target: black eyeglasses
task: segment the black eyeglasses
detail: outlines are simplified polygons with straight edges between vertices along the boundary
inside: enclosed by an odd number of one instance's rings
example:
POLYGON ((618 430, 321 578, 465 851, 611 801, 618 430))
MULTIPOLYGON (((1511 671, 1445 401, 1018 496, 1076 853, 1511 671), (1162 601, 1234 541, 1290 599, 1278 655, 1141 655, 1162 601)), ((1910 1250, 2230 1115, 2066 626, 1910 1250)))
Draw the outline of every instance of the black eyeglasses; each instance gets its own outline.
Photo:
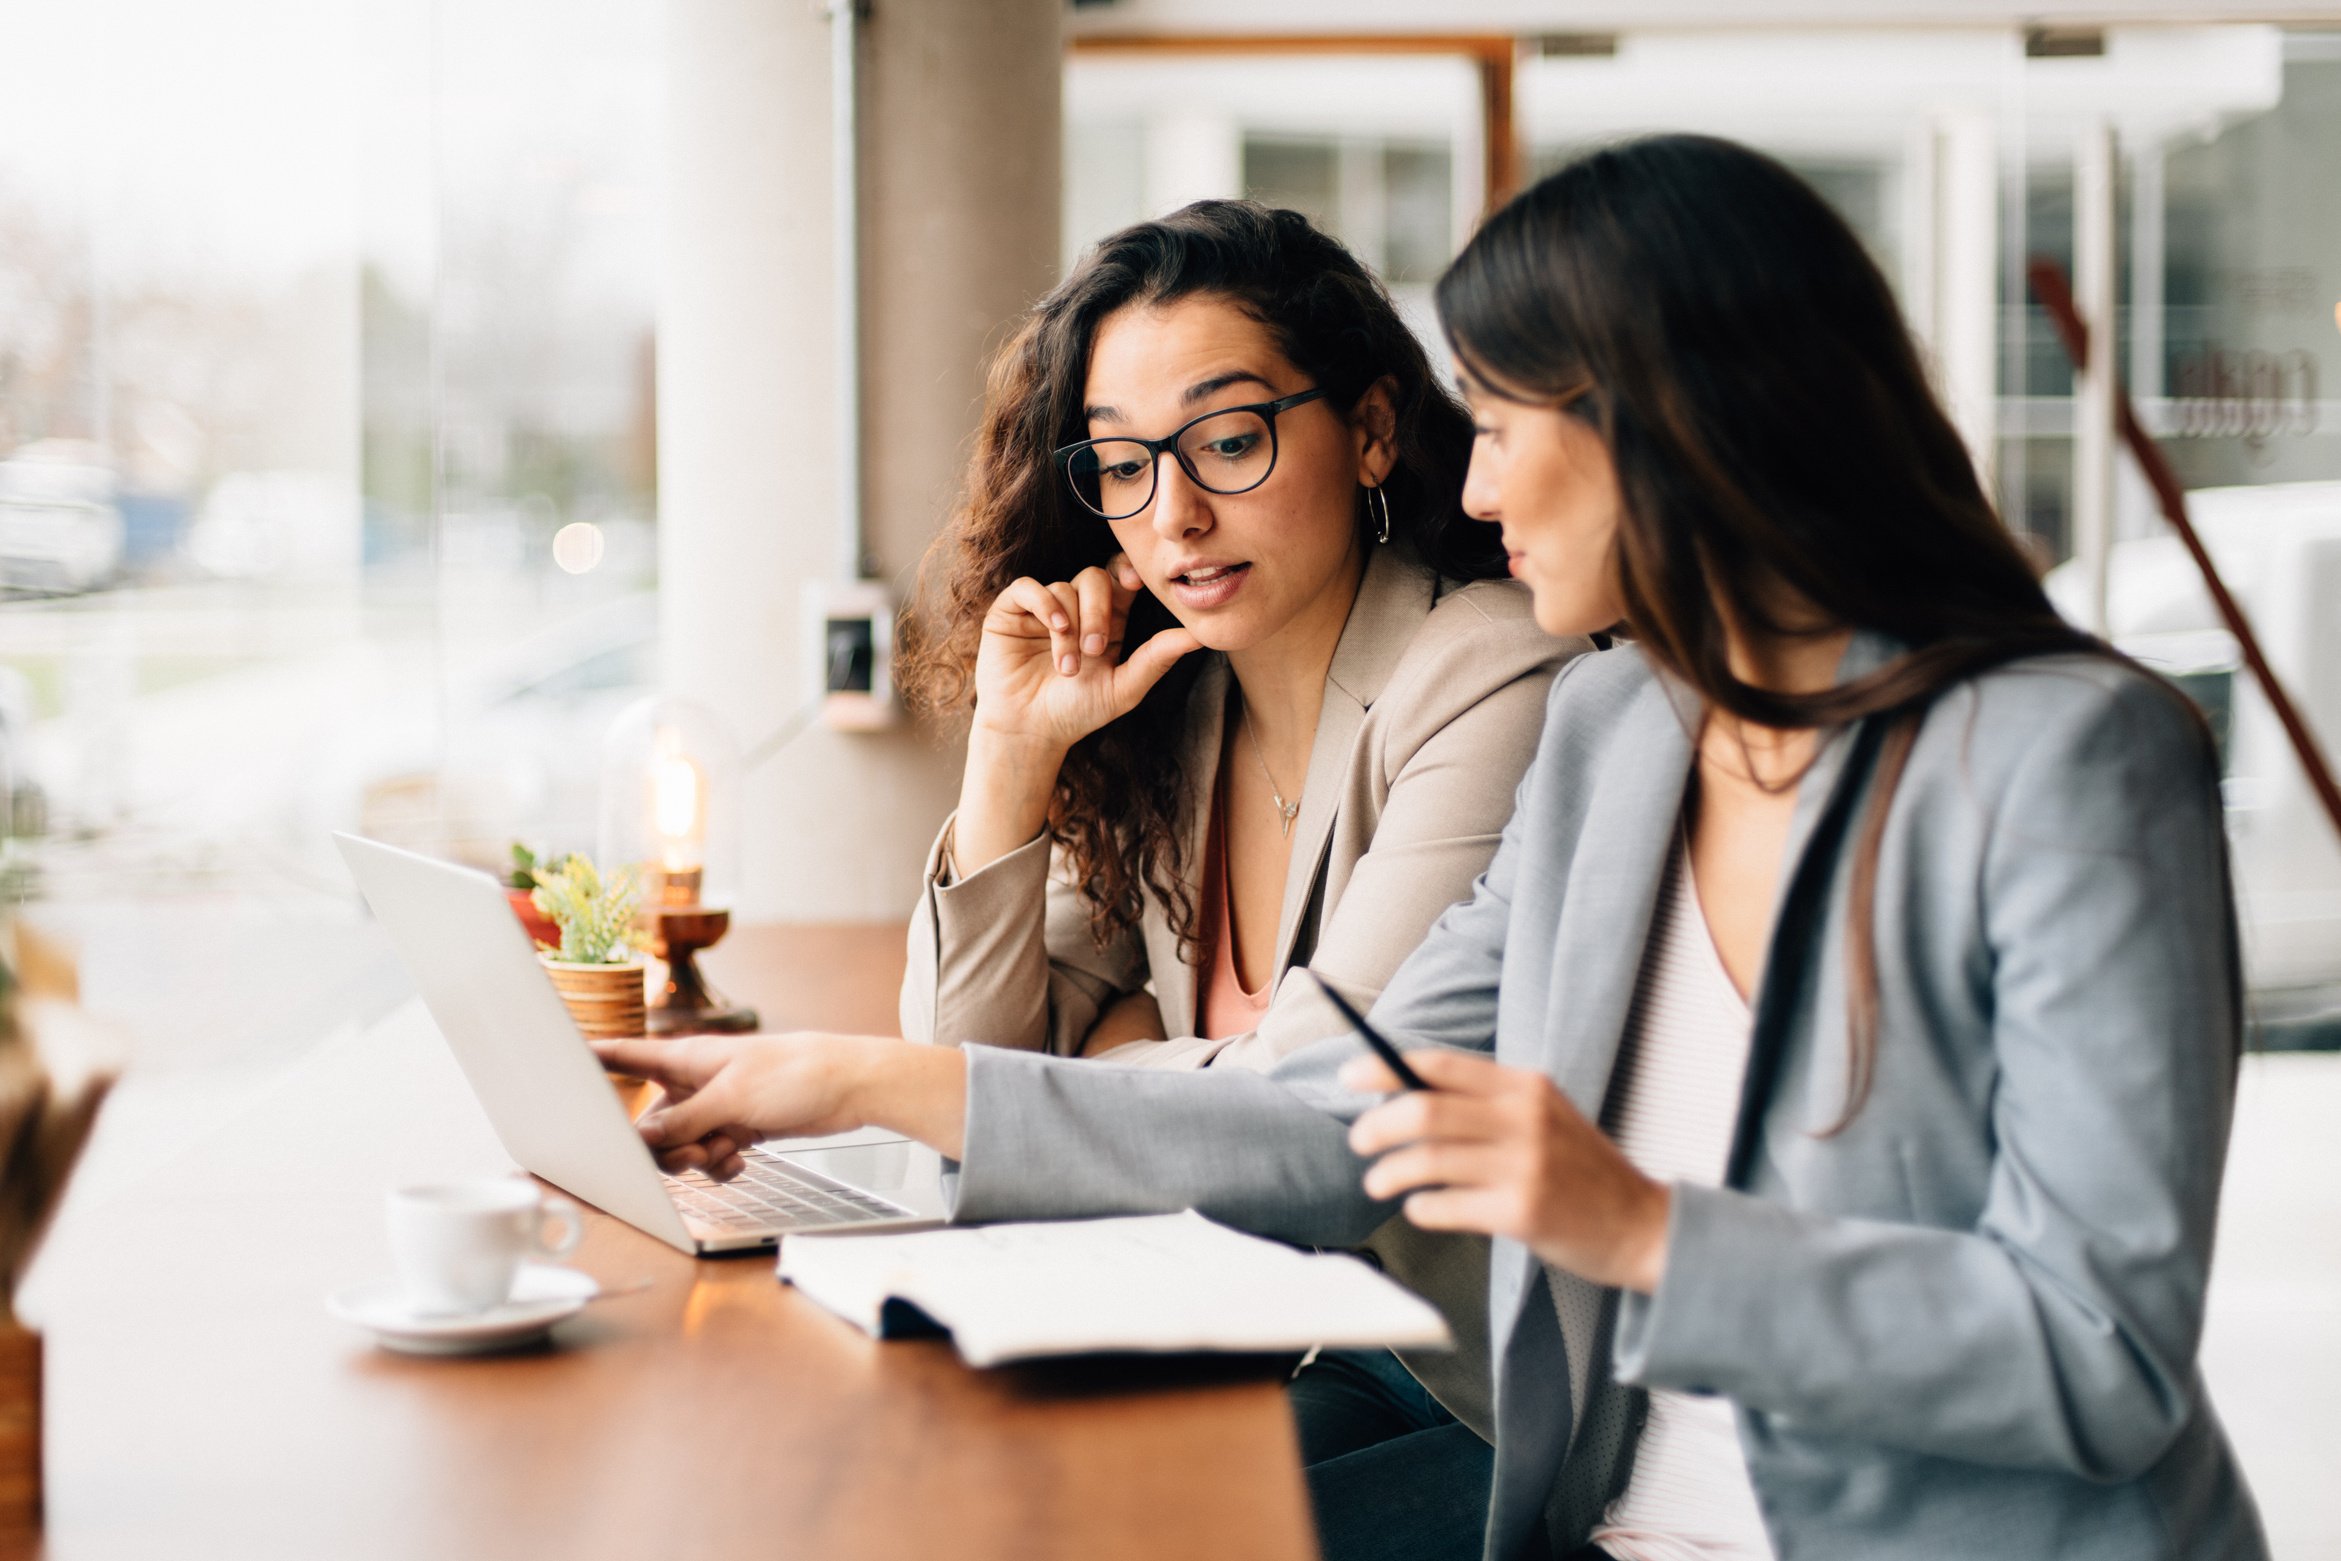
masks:
POLYGON ((1326 395, 1324 388, 1314 388, 1273 401, 1219 409, 1200 415, 1161 440, 1115 437, 1086 440, 1057 449, 1055 456, 1081 504, 1109 522, 1131 517, 1146 509, 1154 494, 1159 457, 1167 451, 1198 486, 1217 495, 1239 494, 1261 486, 1273 470, 1277 454, 1276 419, 1280 413, 1326 395))

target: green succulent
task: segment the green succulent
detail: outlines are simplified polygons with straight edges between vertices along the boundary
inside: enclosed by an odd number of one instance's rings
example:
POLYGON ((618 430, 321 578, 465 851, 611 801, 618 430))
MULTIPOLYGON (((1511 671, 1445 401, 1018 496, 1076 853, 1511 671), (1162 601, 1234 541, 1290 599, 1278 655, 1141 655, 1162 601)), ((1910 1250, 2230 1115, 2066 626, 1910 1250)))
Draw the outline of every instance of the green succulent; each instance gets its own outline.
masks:
POLYGON ((537 909, 556 923, 562 935, 557 958, 578 964, 620 964, 629 961, 640 943, 634 920, 640 894, 638 879, 631 868, 604 875, 583 855, 570 855, 554 868, 535 868, 531 900, 537 909))
POLYGON ((515 840, 510 847, 511 865, 505 881, 509 887, 516 890, 532 890, 540 880, 540 875, 558 871, 572 859, 566 855, 546 858, 541 860, 529 846, 515 840))

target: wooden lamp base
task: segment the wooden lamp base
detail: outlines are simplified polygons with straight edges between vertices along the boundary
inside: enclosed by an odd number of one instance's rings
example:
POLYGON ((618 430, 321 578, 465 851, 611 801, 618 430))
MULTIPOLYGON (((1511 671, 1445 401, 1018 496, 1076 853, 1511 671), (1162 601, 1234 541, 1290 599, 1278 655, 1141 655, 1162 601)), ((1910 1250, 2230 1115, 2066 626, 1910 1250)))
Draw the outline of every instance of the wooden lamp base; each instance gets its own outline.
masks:
POLYGON ((653 983, 648 999, 647 1026, 651 1036, 673 1036, 706 1033, 743 1033, 757 1029, 758 1017, 753 1008, 731 1005, 707 983, 695 964, 695 953, 718 942, 728 930, 729 910, 690 906, 651 905, 641 913, 653 956, 664 964, 665 979, 653 983))
POLYGON ((42 1352, 40 1336, 12 1321, 0 1321, 0 1541, 39 1531, 42 1520, 42 1352))

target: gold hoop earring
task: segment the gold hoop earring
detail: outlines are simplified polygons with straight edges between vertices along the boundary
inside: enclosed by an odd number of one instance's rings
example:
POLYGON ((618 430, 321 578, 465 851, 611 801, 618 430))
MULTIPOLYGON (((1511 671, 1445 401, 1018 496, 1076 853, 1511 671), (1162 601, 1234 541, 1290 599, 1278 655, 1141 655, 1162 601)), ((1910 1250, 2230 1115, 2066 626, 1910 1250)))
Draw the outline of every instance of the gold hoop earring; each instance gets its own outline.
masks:
POLYGON ((1391 537, 1391 517, 1388 499, 1383 487, 1378 485, 1366 489, 1369 512, 1377 516, 1376 536, 1378 544, 1387 544, 1391 537))

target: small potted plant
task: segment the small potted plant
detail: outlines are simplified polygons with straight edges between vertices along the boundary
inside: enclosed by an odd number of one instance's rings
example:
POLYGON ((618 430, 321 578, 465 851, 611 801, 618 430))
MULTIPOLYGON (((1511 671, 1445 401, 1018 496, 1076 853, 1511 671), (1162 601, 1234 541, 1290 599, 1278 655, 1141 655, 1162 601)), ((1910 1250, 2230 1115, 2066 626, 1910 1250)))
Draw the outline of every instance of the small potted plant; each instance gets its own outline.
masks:
POLYGON ((558 927, 558 943, 541 949, 539 956, 579 1028, 588 1039, 639 1036, 645 1032, 646 967, 639 951, 635 917, 640 892, 633 872, 623 870, 604 876, 587 857, 571 854, 555 869, 536 868, 532 905, 558 927))
POLYGON ((65 957, 20 926, 0 929, 0 1144, 10 1145, 5 1178, 0 1176, 0 1553, 20 1555, 36 1544, 42 1516, 42 1340, 13 1311, 18 1288, 56 1208, 115 1074, 115 1038, 78 1006, 75 972, 65 957))
POLYGON ((553 920, 538 909, 533 898, 539 871, 557 871, 568 859, 558 858, 540 863, 533 849, 516 840, 510 847, 511 865, 505 880, 508 900, 516 917, 539 949, 557 947, 561 940, 560 930, 553 920))

